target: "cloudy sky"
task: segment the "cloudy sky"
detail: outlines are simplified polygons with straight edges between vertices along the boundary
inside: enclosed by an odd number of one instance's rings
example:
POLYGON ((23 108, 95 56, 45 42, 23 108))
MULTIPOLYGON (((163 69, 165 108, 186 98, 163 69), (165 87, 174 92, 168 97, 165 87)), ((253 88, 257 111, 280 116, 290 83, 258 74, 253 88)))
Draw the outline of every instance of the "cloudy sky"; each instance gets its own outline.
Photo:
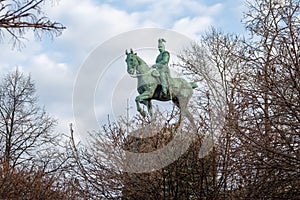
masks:
MULTIPOLYGON (((235 0, 127 0, 120 1, 114 0, 83 0, 79 1, 69 0, 61 0, 56 3, 44 5, 44 10, 50 18, 63 24, 67 28, 62 35, 52 40, 45 36, 41 41, 35 39, 30 33, 26 36, 28 40, 24 42, 25 46, 22 50, 12 49, 9 41, 4 39, 0 45, 1 51, 0 57, 1 75, 17 68, 31 75, 36 84, 40 104, 44 105, 49 114, 57 119, 59 123, 56 131, 68 133, 68 124, 75 121, 73 113, 73 94, 75 82, 81 69, 94 51, 105 42, 110 41, 114 38, 127 32, 147 28, 157 28, 175 31, 197 41, 206 30, 211 26, 219 28, 225 32, 243 33, 243 27, 240 22, 244 8, 243 3, 235 0)), ((113 112, 114 107, 118 107, 118 114, 126 113, 126 96, 135 96, 135 92, 123 90, 124 98, 121 106, 111 102, 114 94, 110 93, 104 94, 100 92, 95 92, 95 102, 94 109, 100 124, 105 122, 107 115, 113 112)), ((117 74, 119 69, 105 70, 106 76, 98 80, 96 90, 104 92, 103 88, 110 88, 105 85, 119 85, 122 79, 131 79, 123 74, 126 73, 125 57, 118 56, 111 61, 118 63, 121 76, 117 74)), ((157 38, 145 38, 145 40, 153 40, 153 47, 157 46, 157 38)), ((134 103, 130 101, 131 109, 135 109, 134 103)), ((99 67, 106 67, 101 65, 101 60, 99 57, 99 67)), ((154 59, 157 53, 152 55, 154 59)), ((165 47, 168 48, 168 42, 165 47)))

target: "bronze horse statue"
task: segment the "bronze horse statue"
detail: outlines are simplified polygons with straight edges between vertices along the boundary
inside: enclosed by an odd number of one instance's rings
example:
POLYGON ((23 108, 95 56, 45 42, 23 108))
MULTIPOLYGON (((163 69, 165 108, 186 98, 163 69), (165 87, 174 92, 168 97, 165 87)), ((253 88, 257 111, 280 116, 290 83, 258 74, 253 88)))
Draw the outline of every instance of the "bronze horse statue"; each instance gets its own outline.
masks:
POLYGON ((137 109, 144 118, 146 115, 145 111, 142 110, 140 103, 144 104, 147 107, 149 115, 152 116, 152 105, 151 100, 168 101, 172 100, 175 105, 180 109, 181 113, 186 111, 188 103, 193 94, 193 89, 197 87, 197 84, 193 82, 188 82, 184 79, 180 78, 170 78, 169 83, 168 95, 164 96, 162 93, 162 88, 160 83, 159 74, 155 69, 148 66, 144 60, 143 60, 131 49, 129 54, 126 49, 126 54, 127 72, 132 76, 137 77, 138 81, 137 87, 138 95, 135 100, 137 109))

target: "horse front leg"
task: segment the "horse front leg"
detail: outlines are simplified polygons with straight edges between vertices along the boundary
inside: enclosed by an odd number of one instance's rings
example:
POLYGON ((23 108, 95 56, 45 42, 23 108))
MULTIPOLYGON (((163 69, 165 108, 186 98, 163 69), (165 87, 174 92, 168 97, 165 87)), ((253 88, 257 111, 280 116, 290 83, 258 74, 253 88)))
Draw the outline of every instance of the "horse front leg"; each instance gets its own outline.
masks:
POLYGON ((150 99, 146 100, 145 99, 142 103, 147 106, 147 109, 150 116, 152 119, 153 114, 152 109, 152 104, 150 99))
MULTIPOLYGON (((149 103, 146 102, 150 102, 150 106, 152 108, 150 100, 149 101, 150 95, 150 93, 146 91, 136 97, 135 102, 136 102, 137 110, 143 117, 146 117, 146 115, 145 111, 143 111, 140 105, 140 103, 142 103, 147 106, 149 112, 149 109, 149 103)), ((151 112, 151 113, 148 113, 151 115, 152 113, 152 109, 151 110, 150 108, 151 112)))
POLYGON ((140 104, 141 100, 140 102, 140 97, 142 95, 137 96, 135 100, 138 113, 139 112, 144 118, 146 115, 146 114, 142 109, 140 104))

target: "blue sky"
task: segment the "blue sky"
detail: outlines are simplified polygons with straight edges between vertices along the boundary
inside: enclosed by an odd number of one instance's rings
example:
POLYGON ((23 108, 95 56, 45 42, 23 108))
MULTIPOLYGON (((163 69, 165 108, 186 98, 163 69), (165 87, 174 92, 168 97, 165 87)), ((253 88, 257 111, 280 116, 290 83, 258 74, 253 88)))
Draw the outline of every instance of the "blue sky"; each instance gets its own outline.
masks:
MULTIPOLYGON (((193 40, 197 41, 211 25, 226 32, 243 33, 244 29, 241 23, 242 13, 245 8, 243 1, 229 0, 162 0, 158 1, 154 0, 126 0, 122 1, 110 0, 83 0, 79 1, 69 0, 63 0, 53 4, 47 3, 44 6, 44 10, 51 19, 58 21, 64 24, 67 28, 60 37, 55 38, 52 40, 47 37, 42 38, 42 41, 36 40, 31 32, 27 34, 28 41, 24 41, 25 47, 20 51, 16 49, 12 50, 11 45, 8 40, 2 41, 1 46, 0 64, 2 75, 18 67, 18 68, 26 73, 30 73, 33 79, 36 83, 40 104, 44 105, 49 114, 58 119, 59 124, 57 130, 66 133, 68 132, 68 124, 74 121, 72 103, 72 95, 74 88, 74 83, 82 65, 91 53, 100 45, 104 42, 109 40, 113 37, 128 31, 145 28, 156 28, 172 30, 185 35, 193 40)), ((95 105, 96 112, 105 118, 110 113, 111 105, 95 105)), ((134 96, 134 92, 130 90, 129 94, 134 96)), ((135 109, 133 102, 130 102, 131 106, 135 109)), ((100 86, 107 83, 99 82, 100 86)), ((110 72, 111 76, 117 71, 110 72)), ((115 79, 111 79, 106 81, 111 81, 115 79)), ((156 42, 153 46, 157 46, 156 42)), ((125 61, 124 68, 126 68, 125 61)))

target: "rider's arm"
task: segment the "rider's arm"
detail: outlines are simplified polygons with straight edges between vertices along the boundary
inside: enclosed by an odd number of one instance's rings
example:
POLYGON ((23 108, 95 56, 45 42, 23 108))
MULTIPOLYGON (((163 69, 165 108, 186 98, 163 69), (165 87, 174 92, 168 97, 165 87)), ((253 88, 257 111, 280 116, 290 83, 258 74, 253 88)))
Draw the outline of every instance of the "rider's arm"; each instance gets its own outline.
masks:
POLYGON ((159 64, 166 65, 168 65, 169 59, 170 55, 169 57, 169 52, 165 51, 162 56, 162 58, 159 62, 159 64))

